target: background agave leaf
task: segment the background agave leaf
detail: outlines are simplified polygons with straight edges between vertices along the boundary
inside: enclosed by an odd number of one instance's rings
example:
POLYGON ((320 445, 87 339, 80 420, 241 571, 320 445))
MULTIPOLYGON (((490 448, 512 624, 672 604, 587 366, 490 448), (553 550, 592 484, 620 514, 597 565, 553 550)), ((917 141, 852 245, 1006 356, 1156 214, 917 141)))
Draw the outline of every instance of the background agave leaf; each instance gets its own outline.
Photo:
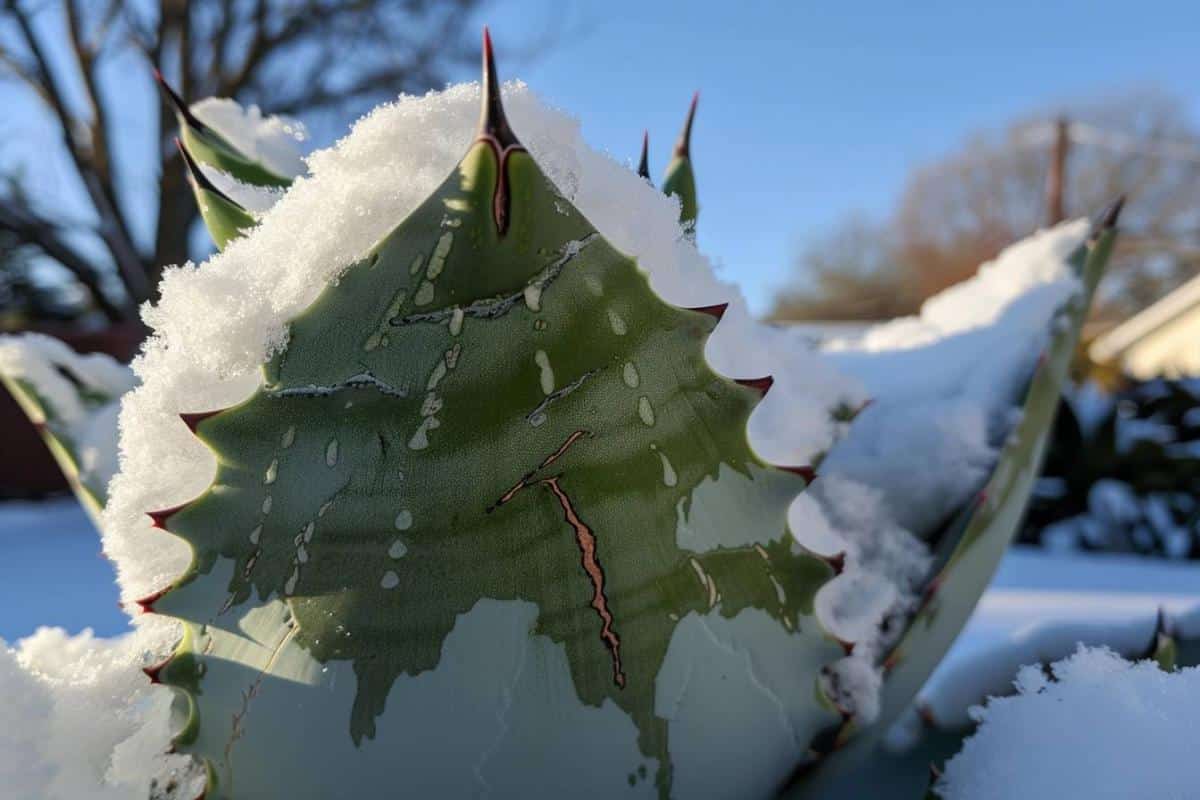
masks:
POLYGON ((698 102, 698 92, 692 100, 685 123, 675 147, 673 156, 665 171, 662 188, 663 192, 668 195, 677 195, 680 199, 681 204, 680 221, 687 227, 694 228, 698 215, 698 200, 694 173, 690 155, 690 143, 692 127, 698 102))
POLYGON ((257 224, 255 218, 245 209, 218 189, 203 173, 181 141, 177 139, 176 142, 187 167, 188 175, 202 218, 211 237, 219 249, 224 249, 228 242, 242 235, 257 224))
MULTIPOLYGON (((829 564, 799 549, 787 530, 786 511, 810 472, 762 464, 747 445, 745 423, 771 380, 731 381, 712 372, 702 351, 722 309, 679 309, 659 299, 633 261, 614 250, 556 190, 517 140, 504 117, 486 38, 482 132, 455 171, 434 194, 292 322, 288 347, 266 366, 263 388, 237 407, 184 420, 218 457, 211 488, 184 507, 153 513, 154 521, 193 546, 188 573, 141 605, 184 621, 186 635, 173 657, 148 674, 183 691, 177 749, 205 760, 212 772, 209 797, 322 797, 404 791, 430 794, 459 779, 470 792, 478 775, 446 769, 457 747, 479 764, 501 742, 475 741, 498 723, 492 705, 515 690, 497 683, 509 658, 524 658, 542 708, 522 706, 562 749, 563 763, 512 773, 551 795, 587 779, 668 797, 674 779, 667 720, 658 710, 658 677, 680 626, 696 619, 745 619, 782 648, 790 684, 789 726, 802 742, 838 719, 815 687, 818 668, 842 650, 813 617, 813 595, 835 572, 829 564), (638 755, 629 761, 593 726, 570 720, 583 711, 617 715, 633 724, 638 755), (396 770, 398 749, 424 753, 435 778, 396 770), (427 707, 447 680, 462 703, 427 707), (482 708, 486 719, 453 722, 482 708)), ((535 755, 518 736, 512 765, 535 755)))
POLYGON ((890 725, 909 705, 956 638, 991 579, 1018 528, 1036 478, 1073 353, 1096 286, 1113 245, 1119 202, 1102 217, 1091 238, 1070 257, 1071 267, 1081 282, 1082 291, 1055 316, 1051 339, 1030 381, 1020 420, 1004 448, 991 478, 974 500, 951 522, 936 544, 941 555, 929 581, 920 608, 886 658, 880 717, 866 731, 856 732, 853 720, 848 720, 828 741, 837 749, 810 774, 802 775, 788 797, 857 796, 887 796, 892 775, 872 769, 883 762, 881 740, 890 725))
POLYGON ((108 482, 117 469, 117 415, 121 396, 136 384, 131 369, 104 354, 79 355, 59 340, 40 334, 28 334, 0 337, 0 380, 37 428, 84 507, 94 517, 106 502, 108 482))
POLYGON ((241 182, 252 186, 286 188, 291 184, 291 178, 280 174, 242 152, 218 132, 198 119, 186 103, 165 80, 159 72, 155 71, 155 77, 174 108, 179 123, 180 137, 185 148, 196 162, 213 167, 241 182))

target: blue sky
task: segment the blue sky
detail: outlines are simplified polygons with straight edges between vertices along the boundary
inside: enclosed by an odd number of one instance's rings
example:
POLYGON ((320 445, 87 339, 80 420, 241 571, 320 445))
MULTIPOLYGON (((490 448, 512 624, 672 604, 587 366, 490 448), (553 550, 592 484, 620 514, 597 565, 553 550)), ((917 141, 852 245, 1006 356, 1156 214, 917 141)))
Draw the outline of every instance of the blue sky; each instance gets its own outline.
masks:
POLYGON ((701 202, 700 243, 730 277, 743 284, 754 308, 765 311, 772 289, 792 276, 790 264, 797 250, 850 211, 886 214, 910 169, 955 148, 969 134, 994 128, 1033 111, 1129 89, 1156 86, 1178 95, 1200 120, 1200 4, 1192 0, 1144 0, 1140 2, 947 2, 727 2, 579 1, 566 14, 569 33, 536 62, 505 65, 505 44, 525 41, 546 16, 547 0, 508 0, 487 13, 505 77, 521 77, 546 98, 580 118, 588 141, 622 159, 635 160, 643 128, 650 129, 652 170, 660 174, 694 89, 702 93, 693 146, 701 202))
MULTIPOLYGON (((728 278, 741 282, 755 311, 767 311, 773 291, 796 276, 791 263, 799 250, 853 212, 882 216, 893 206, 911 169, 953 150, 973 133, 1001 128, 1015 118, 1128 90, 1159 88, 1178 96, 1200 124, 1200 3, 1195 0, 1063 0, 831 2, 603 0, 494 0, 480 18, 492 27, 503 77, 524 79, 546 99, 581 119, 587 140, 621 160, 635 160, 643 128, 650 130, 652 171, 660 176, 694 90, 702 92, 693 144, 701 206, 699 242, 728 278), (548 28, 548 18, 559 18, 564 32, 534 58, 521 51, 548 28)), ((139 75, 145 91, 122 99, 119 144, 134 151, 147 146, 139 126, 157 99, 143 64, 131 57, 110 65, 120 75, 139 75)), ((34 117, 6 120, 0 112, 0 158, 42 152, 45 131, 34 117)), ((71 213, 86 216, 86 206, 65 165, 42 164, 41 186, 71 213)), ((131 187, 156 179, 147 171, 126 177, 131 187)), ((464 67, 454 79, 477 80, 475 67, 464 67)), ((316 135, 318 145, 335 139, 333 129, 316 135)), ((138 209, 137 219, 150 220, 149 209, 138 209)), ((141 196, 130 189, 127 203, 141 196)), ((0 91, 0 110, 9 98, 0 91)))

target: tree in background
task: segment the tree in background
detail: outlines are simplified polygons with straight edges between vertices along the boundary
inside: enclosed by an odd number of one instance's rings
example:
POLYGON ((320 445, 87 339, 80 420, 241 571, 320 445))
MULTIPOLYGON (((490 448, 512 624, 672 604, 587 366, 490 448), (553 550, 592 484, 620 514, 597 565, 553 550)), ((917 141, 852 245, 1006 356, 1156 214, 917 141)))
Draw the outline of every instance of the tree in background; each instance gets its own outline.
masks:
POLYGON ((259 105, 265 114, 355 113, 389 95, 422 91, 445 82, 453 67, 477 59, 474 27, 467 19, 484 0, 0 0, 0 181, 0 267, 28 264, 31 258, 65 272, 110 322, 136 319, 136 305, 153 296, 161 267, 189 258, 189 233, 198 215, 179 156, 169 142, 174 130, 172 110, 152 85, 151 68, 158 68, 188 101, 214 95, 259 105), (129 131, 145 132, 137 147, 127 143, 129 131))
POLYGON ((781 291, 770 317, 779 320, 879 319, 916 312, 925 298, 972 275, 980 263, 1058 216, 1052 184, 1048 189, 1057 151, 1062 154, 1061 211, 1067 216, 1092 214, 1122 192, 1128 195, 1122 237, 1101 290, 1099 314, 1117 318, 1138 310, 1200 271, 1200 134, 1178 101, 1158 93, 1143 92, 1115 97, 1072 109, 1068 115, 1044 114, 1020 121, 998 135, 975 137, 957 152, 912 173, 890 218, 876 225, 855 216, 801 254, 796 264, 797 287, 781 291))

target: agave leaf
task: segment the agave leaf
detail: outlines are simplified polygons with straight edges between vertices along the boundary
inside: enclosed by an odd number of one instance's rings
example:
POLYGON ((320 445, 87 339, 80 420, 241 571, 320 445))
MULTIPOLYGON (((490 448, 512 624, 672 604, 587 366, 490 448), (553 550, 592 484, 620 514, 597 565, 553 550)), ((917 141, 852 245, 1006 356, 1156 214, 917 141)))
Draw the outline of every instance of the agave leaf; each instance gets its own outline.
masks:
POLYGON ((286 188, 291 185, 292 178, 280 174, 242 152, 214 129, 205 124, 194 115, 187 104, 156 70, 155 77, 175 110, 178 121, 180 138, 185 149, 196 162, 215 168, 246 184, 261 187, 286 188))
POLYGON ((133 373, 126 367, 105 354, 78 355, 62 342, 41 334, 0 337, 0 380, 36 427, 82 505, 95 520, 107 500, 107 485, 115 471, 117 444, 117 414, 121 397, 134 385, 133 373))
POLYGON ((663 180, 662 191, 669 196, 674 195, 679 196, 681 204, 680 220, 688 229, 694 229, 698 215, 698 202, 694 172, 690 156, 690 143, 692 127, 698 101, 698 93, 693 97, 685 123, 675 147, 672 159, 668 164, 663 180))
POLYGON ((1113 245, 1119 203, 1104 215, 1089 240, 1068 259, 1082 286, 1081 292, 1060 310, 1052 324, 1052 336, 1028 386, 1020 422, 1008 440, 988 483, 949 526, 940 543, 943 555, 928 584, 923 603, 885 660, 880 716, 866 731, 858 731, 851 720, 833 737, 839 748, 796 784, 788 797, 820 797, 861 790, 886 779, 871 771, 887 761, 880 742, 887 729, 911 703, 964 626, 1017 531, 1037 477, 1075 347, 1095 289, 1113 245))
POLYGON ((180 140, 176 139, 176 143, 187 167, 189 180, 205 225, 218 249, 224 249, 228 243, 256 225, 257 221, 249 212, 225 194, 208 179, 180 140))
MULTIPOLYGON (((813 597, 834 569, 796 546, 787 529, 786 508, 805 484, 804 472, 762 464, 746 443, 745 422, 770 381, 733 382, 712 372, 701 353, 720 312, 675 308, 656 296, 634 262, 612 248, 549 182, 506 124, 485 38, 485 94, 480 136, 440 188, 292 322, 288 346, 266 366, 263 388, 239 406, 185 420, 218 457, 211 488, 182 508, 154 513, 155 522, 191 544, 195 557, 186 575, 142 605, 185 622, 186 640, 152 677, 182 690, 182 729, 175 746, 206 761, 212 771, 208 797, 378 796, 423 788, 420 775, 397 770, 397 752, 425 752, 439 782, 463 779, 469 792, 492 739, 480 740, 470 763, 446 764, 448 743, 400 723, 485 709, 487 718, 453 727, 454 746, 467 747, 496 725, 495 698, 513 687, 493 685, 515 652, 527 654, 539 696, 551 697, 560 681, 546 664, 564 663, 571 703, 617 711, 635 727, 639 760, 623 764, 618 779, 649 780, 667 797, 673 777, 667 721, 656 708, 656 681, 677 627, 689 617, 732 618, 750 610, 804 655, 793 664, 797 681, 813 681, 791 723, 801 744, 838 718, 815 690, 817 669, 841 650, 813 617, 813 597), (451 681, 463 707, 429 709, 429 686, 451 681)), ((597 732, 571 725, 567 706, 551 706, 538 724, 606 746, 579 756, 573 781, 598 777, 608 747, 597 732)), ((530 786, 543 786, 564 770, 546 762, 526 773, 530 786)))

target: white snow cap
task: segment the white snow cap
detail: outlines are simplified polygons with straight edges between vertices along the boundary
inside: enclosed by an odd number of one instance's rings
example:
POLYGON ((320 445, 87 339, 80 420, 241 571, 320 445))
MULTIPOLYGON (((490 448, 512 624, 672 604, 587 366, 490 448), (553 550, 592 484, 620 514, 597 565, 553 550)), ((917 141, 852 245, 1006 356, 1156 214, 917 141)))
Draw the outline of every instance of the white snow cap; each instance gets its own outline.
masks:
POLYGON ((945 800, 1027 800, 1031 798, 1061 798, 1065 800, 1124 800, 1128 798, 1196 798, 1200 780, 1200 759, 1196 758, 1196 720, 1200 718, 1200 666, 1166 674, 1153 661, 1130 663, 1108 650, 1080 648, 1074 655, 1051 666, 1056 681, 1050 681, 1039 666, 1025 667, 1015 680, 1018 695, 992 700, 974 712, 981 723, 978 732, 966 741, 961 752, 948 762, 937 790, 945 800))
POLYGON ((262 164, 282 177, 291 178, 303 174, 305 170, 303 155, 304 144, 309 138, 305 126, 299 121, 283 116, 263 116, 257 105, 244 107, 232 99, 209 97, 192 104, 189 108, 195 117, 218 133, 247 157, 262 164))
MULTIPOLYGON (((838 689, 839 705, 870 723, 877 709, 878 664, 902 624, 883 626, 885 620, 902 621, 915 608, 931 556, 925 542, 985 483, 1016 420, 1015 412, 1037 357, 1050 338, 1052 317, 1081 288, 1065 258, 1087 238, 1089 222, 1079 219, 1039 233, 1012 246, 981 267, 977 275, 927 300, 918 316, 895 320, 871 328, 858 339, 832 341, 823 354, 839 371, 859 379, 873 398, 821 464, 819 481, 797 504, 815 503, 841 542, 840 548, 826 540, 818 547, 845 551, 847 570, 817 592, 816 605, 821 619, 840 639, 856 643, 853 653, 830 669, 826 683, 838 689), (869 670, 877 673, 875 682, 864 679, 869 670)), ((804 528, 796 527, 798 538, 807 543, 804 528)))
MULTIPOLYGON (((308 133, 302 122, 287 117, 277 116, 264 117, 256 104, 245 108, 232 99, 211 97, 192 104, 189 108, 195 117, 218 133, 243 154, 285 178, 294 178, 306 172, 304 156, 308 133)), ((223 193, 254 215, 262 215, 283 196, 283 189, 247 185, 206 164, 200 164, 200 168, 208 179, 223 193)))

